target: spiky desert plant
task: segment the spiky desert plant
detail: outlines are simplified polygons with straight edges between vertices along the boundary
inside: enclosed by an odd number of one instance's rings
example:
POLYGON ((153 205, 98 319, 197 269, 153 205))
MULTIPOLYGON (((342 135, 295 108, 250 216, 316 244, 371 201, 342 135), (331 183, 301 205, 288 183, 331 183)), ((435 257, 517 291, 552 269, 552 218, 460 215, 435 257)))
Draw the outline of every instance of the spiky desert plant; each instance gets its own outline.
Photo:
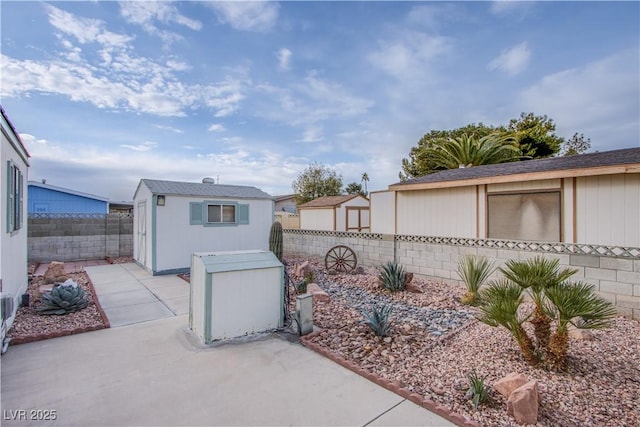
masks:
POLYGON ((545 290, 563 283, 578 270, 568 268, 560 269, 558 259, 548 259, 540 256, 525 260, 510 260, 505 263, 505 268, 500 268, 501 273, 509 280, 527 290, 535 306, 531 322, 534 328, 534 334, 537 346, 543 352, 548 352, 551 335, 551 325, 552 321, 545 309, 546 302, 545 290))
POLYGON ((600 329, 608 327, 611 319, 618 315, 614 305, 596 294, 594 286, 583 282, 568 283, 564 282, 545 289, 546 296, 552 304, 548 308, 548 313, 557 319, 557 327, 550 340, 547 364, 554 369, 563 369, 569 347, 568 328, 570 324, 576 327, 584 329, 600 329))
POLYGON ((283 258, 283 232, 282 225, 279 221, 275 221, 272 225, 270 230, 269 241, 269 248, 281 262, 283 258))
POLYGON ((361 322, 368 326, 377 337, 384 337, 388 336, 391 330, 392 321, 391 317, 392 307, 386 304, 380 307, 376 306, 369 311, 363 311, 362 314, 364 318, 361 322))
POLYGON ((488 390, 486 386, 485 381, 488 375, 484 377, 480 377, 474 368, 474 370, 468 374, 469 384, 470 385, 465 395, 466 398, 472 400, 474 408, 474 411, 478 409, 479 404, 489 400, 489 395, 488 390))
POLYGON ((404 290, 406 286, 406 272, 403 266, 392 260, 381 266, 378 278, 383 287, 388 290, 394 292, 404 290))
POLYGON ((464 304, 477 305, 478 293, 480 288, 488 278, 495 270, 494 263, 483 257, 469 256, 465 256, 458 262, 458 272, 467 289, 467 291, 460 301, 464 304))
POLYGON ((523 316, 518 312, 523 300, 523 289, 519 286, 505 279, 490 282, 487 287, 480 292, 480 296, 481 302, 479 307, 480 311, 478 318, 480 321, 494 327, 501 326, 507 329, 515 339, 525 360, 532 365, 537 365, 540 361, 540 356, 536 351, 532 341, 523 327, 524 322, 528 320, 529 315, 523 316))
POLYGON ((42 294, 42 304, 35 309, 40 314, 50 314, 61 315, 83 309, 88 305, 88 298, 86 292, 81 287, 77 286, 57 285, 49 292, 42 294))

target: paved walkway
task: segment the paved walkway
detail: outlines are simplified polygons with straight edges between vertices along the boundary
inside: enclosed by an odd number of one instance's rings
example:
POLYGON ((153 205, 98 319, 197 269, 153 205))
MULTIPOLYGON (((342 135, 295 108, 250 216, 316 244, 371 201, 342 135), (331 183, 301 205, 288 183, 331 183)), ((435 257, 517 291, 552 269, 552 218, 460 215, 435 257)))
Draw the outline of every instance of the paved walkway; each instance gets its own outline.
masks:
POLYGON ((188 327, 188 284, 175 276, 152 276, 135 264, 117 264, 86 268, 112 325, 118 327, 10 347, 2 357, 1 384, 2 425, 76 426, 264 426, 298 425, 303 426, 454 426, 450 422, 340 366, 303 346, 288 341, 277 335, 267 335, 260 339, 206 347, 191 335, 188 327), (30 415, 46 414, 55 414, 55 420, 34 420, 30 415))

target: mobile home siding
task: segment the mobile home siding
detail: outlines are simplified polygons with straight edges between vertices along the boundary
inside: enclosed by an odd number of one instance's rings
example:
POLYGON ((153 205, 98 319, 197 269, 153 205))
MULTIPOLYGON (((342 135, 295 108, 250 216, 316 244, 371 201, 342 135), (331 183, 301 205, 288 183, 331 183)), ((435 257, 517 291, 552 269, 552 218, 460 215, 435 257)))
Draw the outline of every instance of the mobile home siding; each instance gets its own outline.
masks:
POLYGON ((618 175, 584 177, 576 179, 576 241, 581 243, 631 247, 640 247, 640 174, 622 174, 618 175))
POLYGON ((371 219, 371 233, 394 234, 395 232, 395 198, 396 192, 391 191, 370 192, 371 219))
POLYGON ((108 213, 108 202, 65 192, 29 185, 28 192, 28 213, 94 213, 103 214, 108 213))
POLYGON ((334 230, 335 212, 334 208, 315 208, 311 209, 304 209, 300 210, 300 229, 317 230, 332 231, 334 230))
MULTIPOLYGON (((459 237, 476 238, 476 191, 475 186, 452 188, 398 192, 397 197, 397 233, 403 235, 416 235, 450 237, 459 237)), ((374 210, 373 215, 377 215, 374 210)))

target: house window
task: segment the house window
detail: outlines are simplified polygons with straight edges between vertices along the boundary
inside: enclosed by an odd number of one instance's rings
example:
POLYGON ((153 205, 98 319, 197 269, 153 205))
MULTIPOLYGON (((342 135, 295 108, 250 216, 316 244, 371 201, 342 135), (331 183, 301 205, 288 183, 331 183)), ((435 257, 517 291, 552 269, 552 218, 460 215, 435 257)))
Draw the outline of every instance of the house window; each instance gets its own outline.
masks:
POLYGON ((557 242, 561 241, 561 199, 559 190, 551 192, 540 192, 509 194, 490 194, 487 198, 488 238, 533 241, 557 242))
POLYGON ((236 223, 236 205, 209 204, 207 207, 207 223, 236 223))
POLYGON ((8 233, 14 232, 22 228, 22 224, 23 220, 22 216, 23 208, 23 193, 22 189, 23 185, 23 176, 17 165, 10 161, 7 161, 7 186, 6 190, 7 194, 7 209, 6 228, 8 233))

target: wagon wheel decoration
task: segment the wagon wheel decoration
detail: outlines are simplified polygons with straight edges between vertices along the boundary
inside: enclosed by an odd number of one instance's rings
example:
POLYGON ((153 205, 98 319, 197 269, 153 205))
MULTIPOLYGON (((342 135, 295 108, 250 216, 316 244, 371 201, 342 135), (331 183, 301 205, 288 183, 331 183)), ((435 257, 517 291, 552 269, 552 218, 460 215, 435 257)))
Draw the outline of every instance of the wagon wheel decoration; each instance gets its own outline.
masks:
POLYGON ((330 249, 325 256, 325 267, 329 273, 350 273, 355 271, 357 264, 357 259, 354 251, 348 247, 341 244, 330 249))

